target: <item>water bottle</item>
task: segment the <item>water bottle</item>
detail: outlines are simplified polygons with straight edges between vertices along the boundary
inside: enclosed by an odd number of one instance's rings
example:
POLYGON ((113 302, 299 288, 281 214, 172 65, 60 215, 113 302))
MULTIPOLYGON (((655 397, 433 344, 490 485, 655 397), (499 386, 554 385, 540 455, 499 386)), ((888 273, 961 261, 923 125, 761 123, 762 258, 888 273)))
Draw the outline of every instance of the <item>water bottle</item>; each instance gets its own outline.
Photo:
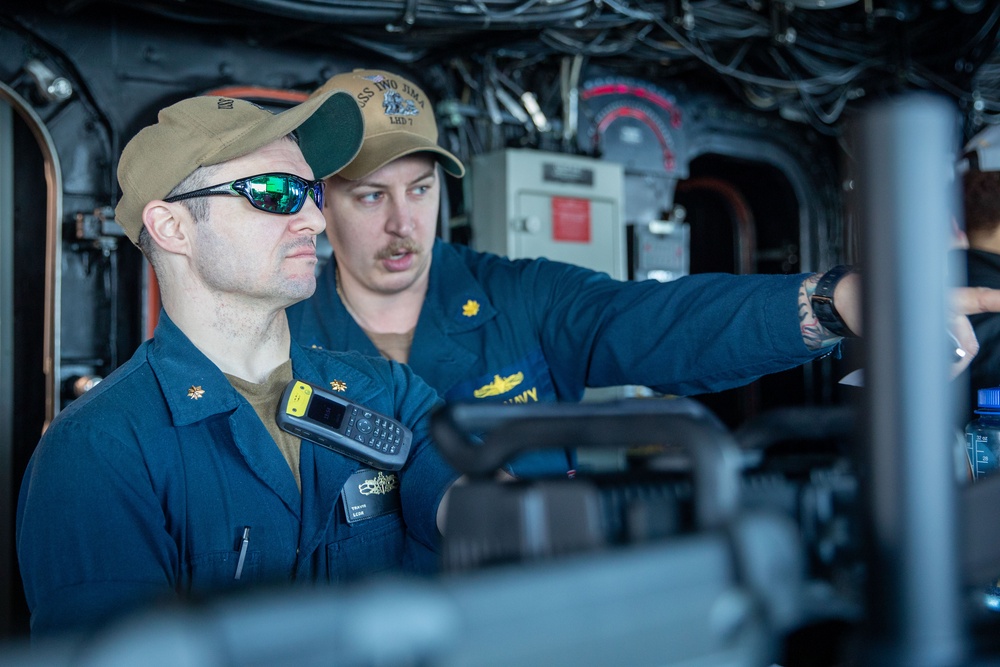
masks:
MULTIPOLYGON (((973 482, 996 471, 1000 462, 1000 411, 1000 388, 979 389, 977 398, 978 408, 974 411, 979 417, 969 422, 965 429, 970 478, 973 482)), ((1000 612, 1000 581, 995 580, 983 590, 983 602, 988 609, 1000 612)))
POLYGON ((971 479, 975 481, 996 470, 1000 461, 1000 400, 1000 387, 978 390, 978 407, 975 411, 979 418, 970 421, 965 430, 966 436, 966 448, 969 461, 971 479))

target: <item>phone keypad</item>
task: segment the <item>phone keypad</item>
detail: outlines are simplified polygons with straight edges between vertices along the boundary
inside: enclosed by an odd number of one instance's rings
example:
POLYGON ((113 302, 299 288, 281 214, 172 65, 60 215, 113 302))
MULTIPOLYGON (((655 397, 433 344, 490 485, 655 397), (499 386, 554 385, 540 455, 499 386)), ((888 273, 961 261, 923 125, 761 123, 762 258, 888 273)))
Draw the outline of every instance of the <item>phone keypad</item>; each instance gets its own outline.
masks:
POLYGON ((398 453, 402 442, 402 429, 400 425, 392 421, 368 411, 356 407, 352 407, 344 435, 383 453, 394 454, 398 453))

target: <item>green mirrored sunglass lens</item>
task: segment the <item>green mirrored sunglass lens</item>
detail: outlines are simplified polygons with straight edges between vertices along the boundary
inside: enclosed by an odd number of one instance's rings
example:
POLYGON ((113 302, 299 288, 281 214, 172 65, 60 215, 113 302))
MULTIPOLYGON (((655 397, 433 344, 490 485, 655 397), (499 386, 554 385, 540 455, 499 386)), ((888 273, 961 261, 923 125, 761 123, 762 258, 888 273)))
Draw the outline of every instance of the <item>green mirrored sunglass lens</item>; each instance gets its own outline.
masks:
POLYGON ((301 184, 287 176, 267 175, 252 179, 247 183, 255 204, 267 211, 284 213, 291 212, 300 206, 303 199, 303 188, 301 184))

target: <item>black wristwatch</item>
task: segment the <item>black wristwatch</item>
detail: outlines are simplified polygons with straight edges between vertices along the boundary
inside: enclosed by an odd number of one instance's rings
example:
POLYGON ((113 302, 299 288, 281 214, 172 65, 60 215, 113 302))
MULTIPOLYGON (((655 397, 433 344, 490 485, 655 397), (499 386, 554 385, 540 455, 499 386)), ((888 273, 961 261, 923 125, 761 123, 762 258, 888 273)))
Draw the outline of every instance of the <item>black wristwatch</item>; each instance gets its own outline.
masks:
POLYGON ((837 285, 845 276, 856 271, 855 267, 844 265, 839 265, 829 270, 820 277, 815 290, 810 299, 813 310, 818 320, 822 326, 835 335, 845 337, 856 337, 855 333, 850 330, 836 309, 833 297, 837 285))

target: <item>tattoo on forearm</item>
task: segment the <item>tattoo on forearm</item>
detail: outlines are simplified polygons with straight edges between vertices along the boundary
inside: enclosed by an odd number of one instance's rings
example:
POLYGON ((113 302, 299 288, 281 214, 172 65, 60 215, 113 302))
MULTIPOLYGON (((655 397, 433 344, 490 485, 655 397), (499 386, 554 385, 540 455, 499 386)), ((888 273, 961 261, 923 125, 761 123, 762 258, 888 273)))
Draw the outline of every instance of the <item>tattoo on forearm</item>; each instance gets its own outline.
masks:
POLYGON ((800 287, 798 297, 798 313, 800 324, 800 330, 806 347, 812 350, 816 350, 829 347, 840 341, 841 337, 833 334, 820 324, 811 306, 810 297, 814 293, 821 274, 813 274, 804 280, 800 287))

